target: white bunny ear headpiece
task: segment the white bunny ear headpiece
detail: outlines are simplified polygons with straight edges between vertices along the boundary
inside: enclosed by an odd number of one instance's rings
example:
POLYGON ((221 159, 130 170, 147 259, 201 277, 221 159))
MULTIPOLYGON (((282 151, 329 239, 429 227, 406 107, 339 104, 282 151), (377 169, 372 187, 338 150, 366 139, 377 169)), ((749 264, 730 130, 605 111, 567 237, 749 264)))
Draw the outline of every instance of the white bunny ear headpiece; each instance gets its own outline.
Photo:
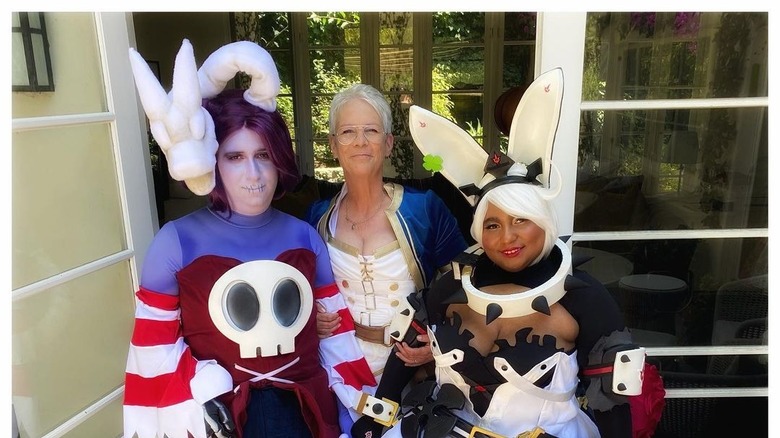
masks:
MULTIPOLYGON (((555 190, 551 189, 550 169, 556 169, 551 160, 554 140, 559 120, 563 94, 563 73, 558 67, 541 75, 527 88, 514 111, 510 128, 507 155, 495 150, 489 154, 469 135, 455 124, 431 112, 415 106, 410 107, 410 131, 417 146, 424 155, 424 167, 429 170, 438 170, 461 191, 472 205, 476 205, 486 192, 497 186, 512 183, 532 184, 538 186, 544 198, 550 199, 560 192, 560 182, 555 190)), ((512 318, 539 312, 550 316, 550 306, 560 300, 573 285, 570 280, 571 256, 565 243, 559 238, 554 245, 558 254, 556 271, 545 281, 532 289, 501 295, 497 295, 480 290, 471 283, 472 266, 464 267, 460 277, 466 304, 474 311, 486 317, 486 325, 498 318, 512 318)))
POLYGON ((131 66, 142 105, 149 120, 151 132, 167 159, 169 172, 173 179, 184 182, 191 191, 198 195, 205 195, 211 192, 215 186, 216 152, 218 148, 213 120, 208 112, 202 106, 202 99, 217 96, 240 70, 252 77, 250 88, 243 93, 246 101, 267 111, 276 111, 276 98, 280 89, 280 81, 277 69, 269 53, 255 43, 247 41, 234 42, 221 47, 209 56, 198 71, 196 65, 192 45, 185 39, 176 57, 173 75, 173 85, 170 93, 166 93, 146 62, 134 48, 129 49, 131 66))
POLYGON ((439 171, 460 190, 472 205, 476 205, 480 197, 491 188, 508 183, 528 183, 540 185, 546 192, 545 197, 549 199, 557 196, 560 190, 560 183, 555 190, 551 190, 551 169, 556 169, 551 160, 555 135, 559 120, 563 94, 563 69, 557 68, 540 75, 527 89, 520 100, 514 114, 510 128, 507 155, 495 150, 489 154, 464 130, 450 121, 418 106, 411 106, 409 118, 410 131, 415 143, 425 157, 424 166, 430 170, 439 171))

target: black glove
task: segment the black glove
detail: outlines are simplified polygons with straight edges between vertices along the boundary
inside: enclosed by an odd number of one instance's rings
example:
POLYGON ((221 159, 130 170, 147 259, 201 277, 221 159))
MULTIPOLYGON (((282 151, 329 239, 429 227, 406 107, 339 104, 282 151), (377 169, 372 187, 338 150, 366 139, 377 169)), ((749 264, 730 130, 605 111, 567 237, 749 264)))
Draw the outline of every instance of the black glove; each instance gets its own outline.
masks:
POLYGON ((204 410, 204 415, 206 427, 206 436, 209 438, 233 438, 235 431, 235 425, 233 421, 231 413, 223 403, 215 398, 206 402, 203 406, 204 410))

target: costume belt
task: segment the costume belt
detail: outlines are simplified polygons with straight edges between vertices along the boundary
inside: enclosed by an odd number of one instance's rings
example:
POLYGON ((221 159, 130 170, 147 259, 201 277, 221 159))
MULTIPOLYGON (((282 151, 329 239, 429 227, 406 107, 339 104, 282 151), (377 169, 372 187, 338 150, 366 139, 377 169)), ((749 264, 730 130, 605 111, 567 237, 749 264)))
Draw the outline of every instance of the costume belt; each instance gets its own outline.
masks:
POLYGON ((354 322, 355 332, 355 336, 360 339, 369 342, 387 346, 393 345, 393 341, 389 334, 389 325, 379 326, 369 326, 354 322))

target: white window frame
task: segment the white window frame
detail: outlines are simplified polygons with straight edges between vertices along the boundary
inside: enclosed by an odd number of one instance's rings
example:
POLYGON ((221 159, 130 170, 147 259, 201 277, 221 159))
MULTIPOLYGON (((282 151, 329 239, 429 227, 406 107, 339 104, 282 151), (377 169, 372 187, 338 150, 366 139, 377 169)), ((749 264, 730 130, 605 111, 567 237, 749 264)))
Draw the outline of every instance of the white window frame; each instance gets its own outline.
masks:
MULTIPOLYGON (((126 292, 133 295, 139 284, 139 272, 146 251, 158 227, 148 149, 144 117, 133 84, 128 54, 128 49, 134 41, 132 14, 115 12, 94 14, 97 41, 101 60, 107 105, 105 112, 12 119, 12 132, 21 132, 33 129, 66 126, 82 126, 92 124, 108 124, 113 145, 127 249, 123 250, 12 291, 12 301, 23 300, 35 294, 121 262, 129 261, 133 289, 126 292)), ((120 384, 110 393, 94 402, 47 434, 42 438, 58 438, 64 436, 105 407, 120 399, 124 392, 124 385, 120 384)))

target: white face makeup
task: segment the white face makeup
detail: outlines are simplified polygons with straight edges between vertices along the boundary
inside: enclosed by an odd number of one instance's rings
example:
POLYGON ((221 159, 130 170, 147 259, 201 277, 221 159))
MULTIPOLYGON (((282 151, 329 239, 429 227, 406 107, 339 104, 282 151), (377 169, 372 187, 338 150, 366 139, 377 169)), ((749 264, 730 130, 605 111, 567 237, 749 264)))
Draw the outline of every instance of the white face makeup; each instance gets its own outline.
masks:
POLYGON ((267 147, 258 134, 246 128, 241 128, 221 144, 217 152, 217 164, 222 183, 225 189, 230 208, 237 213, 245 215, 257 215, 267 210, 273 199, 278 180, 278 171, 271 160, 267 147))

